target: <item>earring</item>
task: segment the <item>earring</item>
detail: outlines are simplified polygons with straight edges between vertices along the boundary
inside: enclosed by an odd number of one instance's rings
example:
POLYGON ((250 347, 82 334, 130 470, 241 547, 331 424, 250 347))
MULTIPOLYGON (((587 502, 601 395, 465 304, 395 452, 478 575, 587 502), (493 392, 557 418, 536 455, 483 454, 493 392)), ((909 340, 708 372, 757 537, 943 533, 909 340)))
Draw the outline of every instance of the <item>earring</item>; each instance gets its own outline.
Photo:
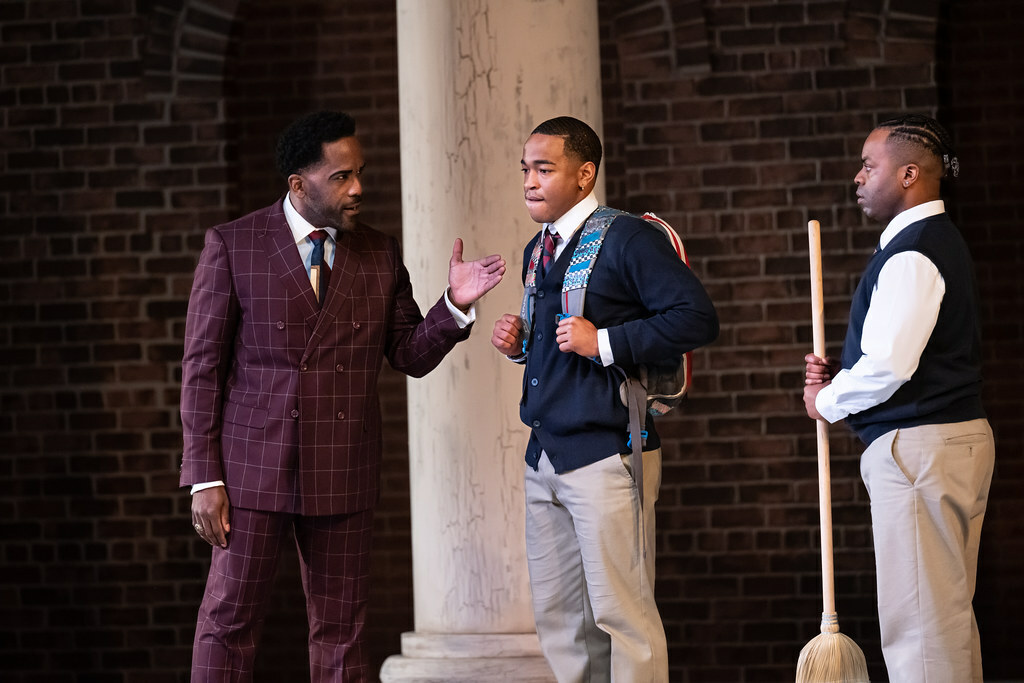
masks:
POLYGON ((908 187, 909 185, 909 181, 904 181, 903 184, 904 187, 908 187))

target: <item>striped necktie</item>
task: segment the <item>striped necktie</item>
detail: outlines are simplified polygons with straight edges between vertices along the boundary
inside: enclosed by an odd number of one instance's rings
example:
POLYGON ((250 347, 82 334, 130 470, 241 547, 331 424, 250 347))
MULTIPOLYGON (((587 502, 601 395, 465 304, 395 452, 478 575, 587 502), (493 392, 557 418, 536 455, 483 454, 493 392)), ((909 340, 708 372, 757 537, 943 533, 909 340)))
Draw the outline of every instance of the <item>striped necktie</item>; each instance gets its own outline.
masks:
POLYGON ((325 258, 325 246, 328 235, 325 230, 314 230, 309 234, 309 238, 313 244, 310 278, 314 293, 318 302, 321 306, 328 290, 328 286, 331 273, 331 269, 325 258))
POLYGON ((547 269, 554 257, 556 246, 559 239, 559 235, 548 228, 544 230, 541 270, 542 278, 546 273, 547 269))

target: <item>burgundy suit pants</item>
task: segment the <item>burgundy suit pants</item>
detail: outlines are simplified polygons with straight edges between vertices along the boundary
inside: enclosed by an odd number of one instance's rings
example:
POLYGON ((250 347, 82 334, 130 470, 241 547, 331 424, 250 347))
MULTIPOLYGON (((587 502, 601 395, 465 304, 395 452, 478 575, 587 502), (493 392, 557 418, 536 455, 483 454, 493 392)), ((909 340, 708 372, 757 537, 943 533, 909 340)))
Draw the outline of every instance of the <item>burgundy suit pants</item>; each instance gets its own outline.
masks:
POLYGON ((315 683, 361 683, 368 680, 368 668, 362 635, 369 589, 369 558, 373 515, 371 510, 344 515, 306 516, 232 508, 228 549, 214 547, 210 571, 199 614, 193 652, 192 683, 238 683, 252 681, 254 660, 282 544, 287 539, 289 528, 294 530, 307 606, 311 680, 315 683))

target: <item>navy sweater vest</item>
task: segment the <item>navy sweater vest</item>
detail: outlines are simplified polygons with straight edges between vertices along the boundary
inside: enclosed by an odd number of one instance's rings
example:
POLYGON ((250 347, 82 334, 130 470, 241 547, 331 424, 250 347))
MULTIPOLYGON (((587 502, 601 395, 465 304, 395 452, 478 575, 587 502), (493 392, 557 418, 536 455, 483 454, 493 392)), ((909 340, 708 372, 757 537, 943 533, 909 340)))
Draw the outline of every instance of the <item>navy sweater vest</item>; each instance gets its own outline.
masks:
POLYGON ((976 280, 968 249, 959 232, 947 215, 943 213, 920 220, 908 226, 870 260, 852 299, 849 325, 841 357, 842 367, 848 370, 863 355, 861 341, 864 321, 879 274, 886 261, 897 253, 912 251, 921 253, 934 263, 945 282, 945 290, 936 324, 923 352, 917 370, 886 402, 847 417, 847 423, 865 443, 870 444, 876 438, 894 429, 931 424, 955 423, 985 417, 981 401, 981 359, 976 280))

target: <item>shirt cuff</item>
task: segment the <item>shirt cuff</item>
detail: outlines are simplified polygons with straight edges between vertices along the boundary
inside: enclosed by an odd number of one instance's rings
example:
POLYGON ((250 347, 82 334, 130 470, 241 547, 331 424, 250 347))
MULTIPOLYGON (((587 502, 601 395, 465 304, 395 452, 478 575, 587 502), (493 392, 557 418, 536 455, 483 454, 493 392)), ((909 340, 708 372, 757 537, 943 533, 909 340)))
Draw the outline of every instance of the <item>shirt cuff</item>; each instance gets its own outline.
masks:
POLYGON ((476 320, 476 316, 475 303, 471 306, 468 312, 464 313, 453 304, 449 296, 449 291, 446 287, 444 294, 444 301, 460 329, 466 328, 476 320))
POLYGON ((835 391, 831 384, 822 389, 817 395, 815 399, 815 407, 820 415, 831 425, 845 418, 849 414, 836 405, 835 391))
POLYGON ((615 361, 611 346, 608 329, 598 329, 597 332, 600 360, 603 366, 607 367, 615 363, 615 361))
POLYGON ((191 488, 190 495, 193 495, 199 491, 211 488, 218 486, 224 486, 224 481, 213 481, 215 482, 210 482, 198 484, 194 484, 191 488))

